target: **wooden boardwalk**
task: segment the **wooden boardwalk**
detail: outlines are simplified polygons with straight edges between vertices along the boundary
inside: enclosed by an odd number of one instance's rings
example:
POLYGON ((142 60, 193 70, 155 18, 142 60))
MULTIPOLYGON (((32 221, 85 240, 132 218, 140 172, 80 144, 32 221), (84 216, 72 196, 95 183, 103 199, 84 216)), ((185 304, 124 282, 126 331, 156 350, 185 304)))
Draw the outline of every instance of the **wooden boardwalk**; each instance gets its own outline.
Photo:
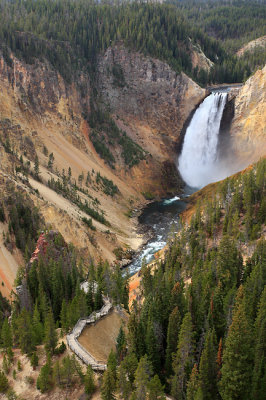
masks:
POLYGON ((103 307, 97 312, 93 312, 88 318, 80 318, 72 330, 71 333, 66 336, 67 343, 70 349, 87 365, 91 365, 92 369, 102 371, 106 370, 107 365, 97 361, 79 342, 78 339, 86 325, 92 324, 101 318, 109 313, 112 307, 112 305, 108 298, 103 297, 104 303, 103 307))

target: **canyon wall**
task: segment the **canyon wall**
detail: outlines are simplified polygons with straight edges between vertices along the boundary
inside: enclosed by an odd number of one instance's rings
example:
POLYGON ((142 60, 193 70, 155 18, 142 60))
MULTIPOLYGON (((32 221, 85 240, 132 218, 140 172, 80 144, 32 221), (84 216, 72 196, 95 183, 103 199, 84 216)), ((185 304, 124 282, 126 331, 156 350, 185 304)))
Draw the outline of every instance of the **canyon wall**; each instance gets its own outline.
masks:
POLYGON ((144 56, 140 53, 132 52, 120 44, 109 49, 99 58, 99 79, 98 86, 103 100, 109 106, 112 113, 117 119, 117 124, 129 134, 131 138, 140 144, 156 158, 160 160, 172 160, 176 155, 176 146, 179 142, 183 125, 193 109, 198 105, 205 95, 205 89, 201 88, 184 73, 178 74, 171 69, 166 63, 144 56), (117 83, 114 74, 115 69, 121 70, 121 81, 117 83))
POLYGON ((240 167, 244 167, 253 162, 257 161, 261 156, 265 156, 266 150, 266 65, 262 70, 258 70, 255 74, 248 79, 235 98, 235 102, 234 117, 232 121, 230 132, 232 159, 237 161, 240 167))
MULTIPOLYGON (((46 61, 35 60, 33 64, 29 64, 17 58, 11 53, 9 61, 0 54, 0 200, 4 205, 7 197, 13 194, 6 191, 7 185, 11 184, 12 189, 21 191, 30 197, 38 208, 47 226, 60 232, 67 242, 73 242, 88 261, 106 259, 112 262, 116 259, 114 249, 138 249, 144 238, 136 233, 136 218, 131 218, 133 209, 146 202, 143 194, 150 193, 155 196, 164 196, 177 191, 180 181, 175 167, 176 147, 180 139, 180 133, 184 122, 192 111, 205 95, 205 91, 182 73, 178 75, 165 63, 127 50, 121 45, 107 50, 99 59, 97 78, 93 87, 89 73, 77 70, 72 83, 65 82, 61 75, 46 61), (115 169, 110 167, 99 155, 92 144, 90 120, 91 106, 95 100, 94 89, 98 92, 97 104, 110 113, 118 127, 147 152, 146 158, 130 169, 124 162, 119 148, 112 147, 116 160, 115 169), (77 193, 83 202, 87 200, 91 204, 97 199, 99 209, 104 215, 109 224, 107 226, 92 218, 96 231, 91 230, 82 220, 89 217, 72 202, 48 186, 48 181, 52 179, 56 181, 68 173, 70 167, 72 182, 78 182, 81 173, 86 177, 89 171, 92 181, 85 186, 85 178, 78 186, 77 193), (41 182, 31 175, 27 182, 19 171, 21 164, 19 160, 22 155, 24 166, 28 164, 33 172, 36 155, 38 156, 41 182), (112 197, 106 193, 96 179, 98 173, 113 182, 119 192, 112 197), (49 156, 52 152, 54 157, 53 167, 48 167, 49 156), (6 152, 7 140, 12 152, 6 152), (123 78, 117 75, 117 67, 123 78)), ((11 288, 15 274, 14 265, 6 263, 5 270, 5 288, 11 288)), ((7 227, 5 223, 0 229, 6 231, 7 227)))

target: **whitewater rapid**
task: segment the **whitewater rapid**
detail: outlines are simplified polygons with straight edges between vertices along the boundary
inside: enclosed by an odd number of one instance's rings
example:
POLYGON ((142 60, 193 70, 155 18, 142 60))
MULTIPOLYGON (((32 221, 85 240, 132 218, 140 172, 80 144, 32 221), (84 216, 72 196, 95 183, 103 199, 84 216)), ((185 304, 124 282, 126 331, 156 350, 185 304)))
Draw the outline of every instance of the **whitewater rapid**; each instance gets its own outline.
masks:
POLYGON ((178 161, 178 169, 184 181, 190 186, 196 188, 200 188, 212 182, 222 179, 227 176, 226 168, 223 167, 219 159, 218 153, 219 135, 220 125, 224 108, 227 100, 227 93, 216 93, 209 94, 195 112, 191 121, 186 131, 182 151, 178 161))

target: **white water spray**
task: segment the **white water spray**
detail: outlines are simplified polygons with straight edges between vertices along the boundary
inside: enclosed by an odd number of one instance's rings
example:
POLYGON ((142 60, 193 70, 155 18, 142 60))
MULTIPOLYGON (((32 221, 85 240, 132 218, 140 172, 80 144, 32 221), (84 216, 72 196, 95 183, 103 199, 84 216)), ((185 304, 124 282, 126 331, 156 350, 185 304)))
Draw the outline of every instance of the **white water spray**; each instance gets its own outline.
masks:
POLYGON ((227 93, 211 93, 201 104, 195 112, 191 121, 186 131, 182 151, 178 161, 178 168, 183 179, 190 187, 200 188, 210 183, 223 178, 228 175, 220 163, 218 157, 218 147, 220 124, 227 97, 227 93))

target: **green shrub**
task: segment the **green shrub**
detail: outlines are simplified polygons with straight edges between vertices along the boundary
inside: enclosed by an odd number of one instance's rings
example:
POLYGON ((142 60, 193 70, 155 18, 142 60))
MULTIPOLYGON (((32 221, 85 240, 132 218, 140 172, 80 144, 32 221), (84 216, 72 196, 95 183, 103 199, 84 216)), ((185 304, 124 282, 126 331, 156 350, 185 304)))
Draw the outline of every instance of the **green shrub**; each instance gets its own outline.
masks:
POLYGON ((5 393, 7 390, 9 386, 7 377, 6 376, 3 371, 0 370, 0 393, 5 393))
POLYGON ((63 354, 65 352, 66 348, 66 346, 64 342, 62 341, 60 345, 60 347, 59 345, 56 349, 55 347, 54 354, 56 355, 63 354))
POLYGON ((85 217, 83 217, 82 220, 90 229, 96 231, 96 227, 93 225, 92 218, 88 219, 85 217))
POLYGON ((150 193, 152 192, 147 191, 146 192, 142 192, 143 197, 144 196, 146 200, 153 200, 155 198, 154 194, 150 193))

